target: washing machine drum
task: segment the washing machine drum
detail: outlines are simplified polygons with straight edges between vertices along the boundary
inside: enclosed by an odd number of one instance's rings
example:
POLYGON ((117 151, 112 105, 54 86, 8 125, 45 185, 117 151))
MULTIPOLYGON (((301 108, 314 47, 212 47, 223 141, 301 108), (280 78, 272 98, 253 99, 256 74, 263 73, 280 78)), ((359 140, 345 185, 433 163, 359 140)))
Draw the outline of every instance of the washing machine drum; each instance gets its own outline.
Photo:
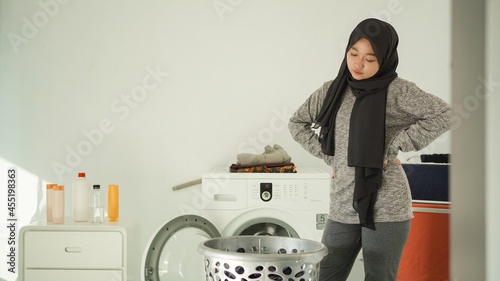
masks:
POLYGON ((203 256, 197 252, 197 248, 200 243, 209 239, 222 236, 212 223, 202 217, 193 215, 187 215, 178 217, 168 222, 158 230, 150 242, 147 249, 144 260, 142 277, 144 281, 177 280, 205 280, 204 263, 203 256))

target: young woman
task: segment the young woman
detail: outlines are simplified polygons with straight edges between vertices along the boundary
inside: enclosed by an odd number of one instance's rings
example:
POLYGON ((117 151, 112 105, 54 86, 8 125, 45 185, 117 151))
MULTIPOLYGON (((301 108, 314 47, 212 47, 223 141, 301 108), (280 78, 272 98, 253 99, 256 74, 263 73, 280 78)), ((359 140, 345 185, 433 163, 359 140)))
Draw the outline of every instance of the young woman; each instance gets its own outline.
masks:
POLYGON ((444 101, 420 89, 413 83, 397 77, 398 56, 397 52, 398 36, 391 24, 375 19, 368 19, 361 22, 351 33, 343 62, 335 79, 325 83, 306 100, 290 119, 289 128, 294 139, 313 155, 321 158, 334 169, 333 176, 329 218, 321 241, 329 248, 329 253, 321 263, 320 281, 346 280, 359 252, 362 247, 366 280, 396 280, 400 259, 409 234, 412 215, 411 194, 406 176, 396 157, 399 151, 415 151, 423 148, 449 129, 451 109, 444 101), (319 135, 312 129, 319 129, 319 135))

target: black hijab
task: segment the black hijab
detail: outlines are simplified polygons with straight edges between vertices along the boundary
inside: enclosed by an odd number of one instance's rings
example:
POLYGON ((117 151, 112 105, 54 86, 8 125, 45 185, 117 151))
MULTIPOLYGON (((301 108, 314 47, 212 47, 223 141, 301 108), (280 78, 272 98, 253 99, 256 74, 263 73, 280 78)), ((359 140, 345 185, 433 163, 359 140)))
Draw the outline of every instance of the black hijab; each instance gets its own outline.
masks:
POLYGON ((397 52, 398 38, 396 31, 390 24, 376 19, 367 19, 358 24, 351 34, 349 39, 344 58, 337 76, 331 85, 315 123, 316 128, 321 126, 319 139, 322 147, 322 152, 328 155, 335 155, 335 120, 346 86, 350 87, 356 99, 351 114, 348 147, 348 165, 355 168, 355 185, 353 197, 353 207, 358 212, 361 225, 374 230, 373 209, 376 199, 377 192, 382 182, 382 171, 384 163, 385 135, 385 116, 387 89, 389 84, 397 77, 396 69, 398 64, 398 56, 397 52), (346 56, 350 48, 361 38, 367 39, 371 44, 379 65, 379 70, 372 78, 361 80, 355 80, 351 75, 347 66, 346 56))

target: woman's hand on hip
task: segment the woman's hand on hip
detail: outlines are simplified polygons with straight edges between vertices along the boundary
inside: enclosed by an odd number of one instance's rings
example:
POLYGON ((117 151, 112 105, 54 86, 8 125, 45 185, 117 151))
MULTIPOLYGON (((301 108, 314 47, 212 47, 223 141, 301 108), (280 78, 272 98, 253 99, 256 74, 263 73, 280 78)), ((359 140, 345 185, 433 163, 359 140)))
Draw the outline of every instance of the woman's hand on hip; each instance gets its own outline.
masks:
MULTIPOLYGON (((397 158, 393 161, 393 162, 399 165, 402 165, 400 160, 397 158)), ((388 163, 388 159, 385 159, 383 168, 385 169, 388 163)))

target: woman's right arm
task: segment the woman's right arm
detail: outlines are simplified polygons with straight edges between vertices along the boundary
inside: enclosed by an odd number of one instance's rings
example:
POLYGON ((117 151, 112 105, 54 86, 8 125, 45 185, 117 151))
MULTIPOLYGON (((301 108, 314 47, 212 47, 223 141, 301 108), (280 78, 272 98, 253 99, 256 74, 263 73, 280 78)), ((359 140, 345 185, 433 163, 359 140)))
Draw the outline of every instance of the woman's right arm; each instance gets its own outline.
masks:
POLYGON ((294 140, 298 142, 304 149, 313 155, 324 160, 328 165, 333 166, 333 161, 334 157, 323 154, 321 150, 321 145, 318 139, 316 132, 312 129, 312 125, 316 119, 322 106, 324 100, 329 87, 332 81, 326 83, 312 94, 296 111, 290 119, 288 126, 294 140))

